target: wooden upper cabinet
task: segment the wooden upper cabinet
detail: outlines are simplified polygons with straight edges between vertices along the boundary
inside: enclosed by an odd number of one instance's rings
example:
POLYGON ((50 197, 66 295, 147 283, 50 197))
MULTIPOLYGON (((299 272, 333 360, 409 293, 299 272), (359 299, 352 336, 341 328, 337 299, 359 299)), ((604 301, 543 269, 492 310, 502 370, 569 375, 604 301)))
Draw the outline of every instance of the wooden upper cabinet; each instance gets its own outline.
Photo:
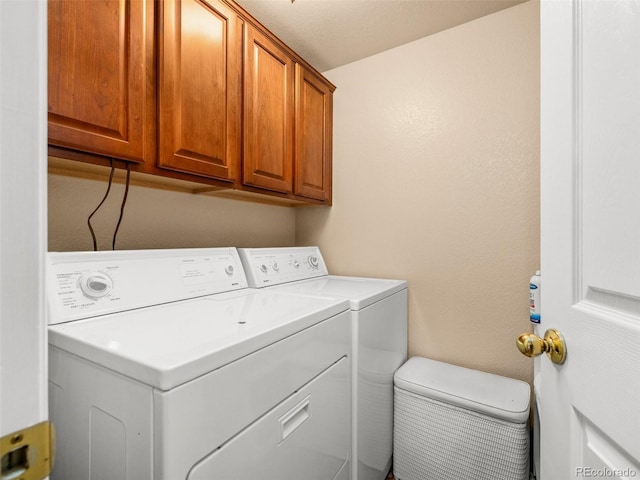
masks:
POLYGON ((113 157, 142 162, 153 154, 155 94, 153 90, 154 66, 153 47, 153 2, 116 0, 95 2, 71 0, 48 0, 48 109, 49 143, 55 145, 113 157))
POLYGON ((293 189, 294 81, 294 61, 274 42, 248 23, 245 28, 244 83, 244 135, 243 184, 284 193, 291 193, 293 189))
POLYGON ((236 13, 223 3, 215 0, 166 0, 158 4, 160 9, 159 72, 159 128, 159 166, 179 171, 231 181, 238 179, 241 156, 242 86, 242 21, 236 13))
POLYGON ((335 87, 316 74, 297 64, 296 71, 295 148, 294 194, 301 196, 331 203, 332 183, 332 128, 333 94, 335 87))
POLYGON ((56 155, 104 165, 104 156, 138 163, 133 171, 182 180, 267 194, 296 202, 331 205, 332 96, 335 87, 265 29, 243 9, 230 0, 48 0, 48 107, 49 143, 56 155))

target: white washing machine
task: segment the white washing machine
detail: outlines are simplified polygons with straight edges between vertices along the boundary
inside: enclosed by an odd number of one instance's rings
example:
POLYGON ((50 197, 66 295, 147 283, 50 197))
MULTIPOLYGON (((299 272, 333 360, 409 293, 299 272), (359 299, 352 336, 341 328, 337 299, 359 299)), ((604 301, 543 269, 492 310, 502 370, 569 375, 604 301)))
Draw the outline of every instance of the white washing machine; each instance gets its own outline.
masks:
POLYGON ((348 301, 272 291, 264 292, 246 288, 247 283, 236 249, 160 250, 69 253, 51 253, 48 258, 50 415, 57 429, 57 455, 52 480, 218 480, 287 479, 348 480, 350 473, 350 337, 348 301))
POLYGON ((250 287, 273 287, 266 290, 300 293, 329 298, 344 298, 350 301, 353 349, 352 373, 352 400, 353 407, 352 479, 357 480, 384 480, 391 466, 393 429, 393 374, 407 359, 407 281, 337 276, 329 275, 326 264, 318 247, 239 249, 250 287))

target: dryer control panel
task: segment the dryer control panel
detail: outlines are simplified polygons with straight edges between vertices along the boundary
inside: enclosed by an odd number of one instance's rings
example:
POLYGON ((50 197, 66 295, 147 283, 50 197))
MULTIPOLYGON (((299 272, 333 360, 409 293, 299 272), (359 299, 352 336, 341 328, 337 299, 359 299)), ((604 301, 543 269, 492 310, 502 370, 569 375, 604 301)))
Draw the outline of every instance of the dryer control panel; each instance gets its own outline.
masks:
POLYGON ((55 253, 48 253, 48 265, 47 292, 49 303, 49 324, 54 324, 208 295, 247 287, 247 282, 236 248, 210 248, 205 249, 144 250, 55 253))
POLYGON ((238 251, 244 267, 249 287, 258 288, 324 276, 328 275, 328 270, 318 246, 307 247, 256 248, 239 248, 238 251))

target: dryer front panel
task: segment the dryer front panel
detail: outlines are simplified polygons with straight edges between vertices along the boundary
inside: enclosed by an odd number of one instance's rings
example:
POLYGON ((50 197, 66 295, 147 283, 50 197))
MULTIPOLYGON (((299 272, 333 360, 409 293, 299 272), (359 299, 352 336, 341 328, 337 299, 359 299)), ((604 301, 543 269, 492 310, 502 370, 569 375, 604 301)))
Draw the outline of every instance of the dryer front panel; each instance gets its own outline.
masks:
MULTIPOLYGON (((193 381, 166 392, 155 390, 154 395, 154 420, 156 436, 155 480, 184 479, 190 471, 253 424, 277 406, 303 388, 345 356, 349 364, 351 352, 350 312, 344 312, 222 367, 193 381)), ((330 403, 338 403, 350 412, 350 396, 345 399, 339 391, 330 403)), ((293 426, 304 416, 304 411, 291 422, 284 422, 284 429, 297 431, 293 426)), ((245 463, 255 463, 253 450, 245 453, 245 463)), ((270 478, 263 475, 256 477, 245 476, 243 480, 270 478)), ((298 437, 294 432, 287 436, 287 442, 298 437)), ((348 438, 350 419, 344 420, 348 438)), ((345 373, 345 385, 349 386, 350 376, 345 373)), ((223 480, 227 477, 215 475, 208 477, 223 480)), ((312 405, 310 412, 312 416, 316 414, 312 405)), ((276 478, 306 478, 293 476, 276 478)))
POLYGON ((350 433, 349 389, 349 360, 345 357, 310 382, 230 440, 192 469, 186 480, 209 480, 213 478, 228 480, 273 479, 333 480, 343 470, 349 459, 350 433))

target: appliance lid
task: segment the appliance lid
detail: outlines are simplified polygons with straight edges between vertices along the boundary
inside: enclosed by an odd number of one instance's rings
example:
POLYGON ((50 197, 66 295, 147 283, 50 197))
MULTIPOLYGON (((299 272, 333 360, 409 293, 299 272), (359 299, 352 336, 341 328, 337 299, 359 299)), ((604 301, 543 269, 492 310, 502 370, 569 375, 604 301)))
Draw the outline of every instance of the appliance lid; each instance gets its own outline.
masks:
POLYGON ((351 310, 361 310, 389 296, 407 288, 407 282, 403 280, 397 280, 357 277, 335 276, 331 275, 324 277, 286 284, 278 287, 277 290, 297 293, 349 299, 351 310))
POLYGON ((189 300, 49 326, 49 344, 161 390, 168 390, 202 375, 340 313, 348 310, 348 303, 344 300, 305 296, 273 291, 244 290, 189 300))
POLYGON ((394 383, 396 387, 430 398, 508 421, 522 423, 529 419, 530 387, 528 383, 514 379, 458 366, 421 357, 413 357, 398 369, 394 377, 394 383))

